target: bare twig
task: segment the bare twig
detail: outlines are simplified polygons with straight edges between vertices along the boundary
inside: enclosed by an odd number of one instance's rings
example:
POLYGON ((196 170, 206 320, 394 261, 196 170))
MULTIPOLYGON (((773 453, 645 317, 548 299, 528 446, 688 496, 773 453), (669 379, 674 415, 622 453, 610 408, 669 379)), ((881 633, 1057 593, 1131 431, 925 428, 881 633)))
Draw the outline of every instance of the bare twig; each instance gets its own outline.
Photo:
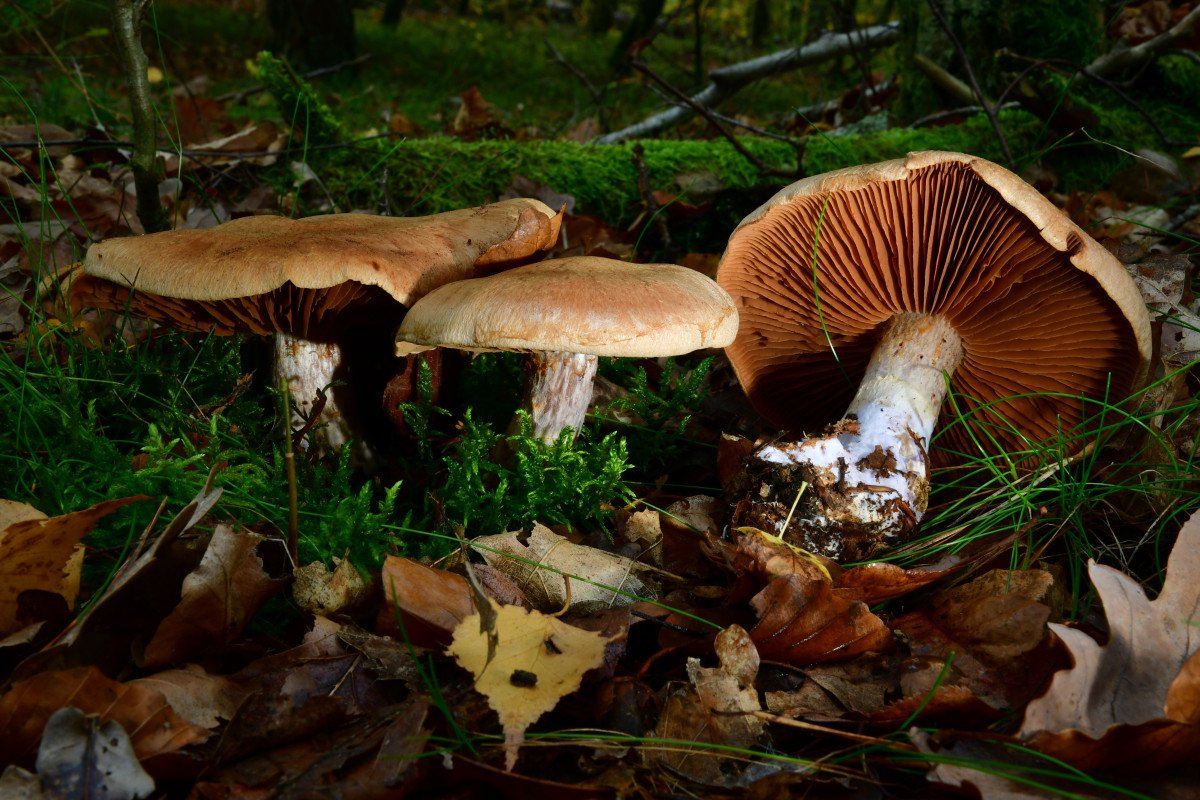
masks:
POLYGON ((125 72, 134 129, 134 144, 131 157, 131 163, 137 195, 137 213, 145 232, 165 231, 168 223, 159 199, 157 168, 157 124, 147 77, 148 59, 142 47, 140 37, 144 11, 150 0, 111 0, 111 18, 119 57, 125 72))
MULTIPOLYGON (((714 70, 709 73, 710 84, 688 98, 700 106, 712 108, 757 80, 828 60, 848 53, 856 46, 864 50, 874 49, 895 43, 899 38, 899 23, 888 23, 867 28, 854 33, 828 33, 811 43, 714 70)), ((630 139, 655 135, 681 122, 696 113, 695 106, 682 103, 623 129, 598 137, 594 141, 599 144, 612 144, 630 139)))
POLYGON ((794 178, 800 177, 802 170, 802 164, 798 162, 796 170, 781 170, 768 164, 748 149, 720 120, 716 118, 708 108, 665 80, 640 59, 635 59, 631 62, 633 67, 706 119, 722 136, 728 140, 733 148, 756 167, 761 175, 794 178))
MULTIPOLYGON (((908 128, 918 128, 935 124, 944 120, 962 116, 968 116, 980 113, 984 113, 985 109, 978 105, 970 105, 962 107, 940 111, 922 117, 909 124, 908 128)), ((1014 101, 996 106, 997 110, 1005 110, 1019 108, 1021 103, 1014 101)))
POLYGON ((1006 56, 1015 60, 1030 62, 1028 67, 1021 72, 1001 94, 1001 100, 1009 94, 1016 85, 1032 72, 1043 67, 1061 67, 1073 71, 1077 76, 1081 76, 1113 92, 1140 116, 1145 120, 1147 124, 1167 147, 1191 147, 1195 142, 1170 138, 1160 126, 1152 114, 1138 103, 1131 95, 1115 82, 1091 72, 1089 68, 1068 59, 1055 58, 1033 59, 1008 51, 1002 51, 1006 56))
MULTIPOLYGON (((637 181, 639 192, 642 196, 648 223, 654 222, 658 230, 663 250, 671 250, 671 239, 665 216, 659 213, 661 207, 651 191, 644 155, 644 146, 639 142, 634 145, 632 152, 632 157, 637 173, 637 181)), ((636 69, 636 60, 634 64, 636 69)))
POLYGON ((1107 53, 1097 58, 1073 78, 1069 87, 1074 87, 1084 77, 1108 77, 1126 69, 1146 63, 1187 35, 1200 19, 1200 5, 1197 5, 1177 23, 1168 30, 1149 40, 1132 47, 1120 43, 1107 53))
MULTIPOLYGON (((356 66, 370 59, 371 55, 367 53, 350 60, 324 67, 311 70, 299 76, 305 80, 329 75, 350 67, 356 66)), ((238 103, 246 97, 260 93, 266 90, 265 85, 256 85, 245 89, 229 92, 216 97, 215 101, 222 102, 233 100, 238 103)))
POLYGON ((956 101, 964 105, 974 105, 977 100, 976 94, 969 85, 924 55, 917 52, 912 58, 913 64, 936 86, 956 101))
POLYGON ((1014 159, 1006 138, 1000 125, 996 112, 982 91, 971 66, 970 60, 962 44, 953 31, 940 4, 940 0, 927 0, 928 5, 934 14, 939 24, 953 45, 962 62, 969 82, 976 99, 983 109, 997 136, 1006 160, 1007 166, 1014 167, 1014 159))
POLYGON ((556 61, 581 82, 590 95, 597 110, 597 115, 602 131, 607 133, 610 128, 608 121, 608 117, 605 107, 605 90, 598 89, 586 74, 555 47, 552 41, 546 39, 545 44, 556 61))
MULTIPOLYGON (((374 140, 392 138, 392 134, 376 134, 355 139, 317 145, 298 145, 271 151, 253 151, 194 149, 169 150, 160 148, 158 152, 201 160, 205 158, 219 157, 231 159, 250 159, 271 156, 281 157, 293 153, 308 153, 324 150, 348 148, 361 143, 374 140)), ((136 144, 132 141, 118 140, 90 137, 73 139, 59 139, 42 142, 38 140, 2 142, 4 148, 28 148, 68 146, 93 146, 107 148, 131 148, 136 144)))
MULTIPOLYGON (((792 113, 792 117, 807 122, 833 112, 842 107, 843 97, 832 98, 832 99, 796 108, 792 113)), ((895 76, 890 76, 885 80, 867 87, 862 93, 866 102, 871 103, 879 96, 891 91, 895 84, 895 76)))

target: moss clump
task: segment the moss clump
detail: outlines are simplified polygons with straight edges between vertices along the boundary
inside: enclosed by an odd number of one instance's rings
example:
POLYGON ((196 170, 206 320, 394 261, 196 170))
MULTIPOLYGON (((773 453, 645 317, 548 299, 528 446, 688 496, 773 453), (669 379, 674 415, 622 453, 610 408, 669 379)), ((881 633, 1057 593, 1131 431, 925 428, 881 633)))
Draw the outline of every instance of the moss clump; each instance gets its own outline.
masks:
POLYGON ((1200 64, 1185 56, 1179 55, 1169 55, 1157 60, 1155 68, 1163 86, 1183 97, 1193 98, 1200 97, 1200 64))
POLYGON ((258 55, 251 71, 277 103, 282 119, 296 129, 304 132, 306 144, 319 145, 337 141, 340 137, 341 125, 331 109, 325 104, 312 86, 294 73, 288 64, 265 50, 258 55))
MULTIPOLYGON (((1003 160, 1003 152, 986 115, 978 114, 958 125, 930 128, 896 128, 874 133, 810 139, 805 158, 807 174, 816 174, 853 165, 876 162, 901 157, 910 152, 921 150, 943 150, 968 153, 999 162, 1003 160)), ((1001 112, 999 120, 1014 156, 1020 160, 1026 154, 1032 152, 1042 123, 1026 112, 1001 112)))
MULTIPOLYGON (((316 168, 336 200, 350 207, 379 208, 383 188, 373 176, 387 169, 387 191, 394 214, 429 214, 490 202, 506 191, 517 174, 575 198, 577 212, 597 215, 611 224, 630 222, 641 200, 631 144, 595 145, 556 141, 491 141, 469 142, 446 138, 432 138, 351 150, 339 150, 322 157, 325 168, 316 168)), ((740 155, 725 141, 645 140, 644 157, 651 188, 679 192, 676 176, 693 172, 714 172, 726 187, 737 188, 765 184, 756 167, 740 155)), ((770 166, 787 169, 795 168, 795 150, 784 142, 745 138, 746 147, 770 166)))

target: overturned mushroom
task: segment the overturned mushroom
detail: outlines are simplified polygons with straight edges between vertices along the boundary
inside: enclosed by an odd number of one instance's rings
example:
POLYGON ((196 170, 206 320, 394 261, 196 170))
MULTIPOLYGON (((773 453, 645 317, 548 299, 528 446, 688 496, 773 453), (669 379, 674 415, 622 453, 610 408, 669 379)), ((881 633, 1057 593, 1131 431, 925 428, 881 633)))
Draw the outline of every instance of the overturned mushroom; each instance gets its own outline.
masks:
MULTIPOLYGON (((286 379, 301 412, 313 411, 319 393, 334 384, 319 416, 322 447, 337 449, 362 433, 353 430, 352 372, 365 361, 392 358, 390 333, 403 315, 404 307, 444 283, 488 274, 533 259, 556 242, 561 218, 537 199, 514 200, 414 219, 337 213, 295 220, 276 216, 247 217, 205 230, 181 230, 105 241, 92 246, 71 289, 72 306, 117 309, 186 330, 237 333, 276 334, 275 365, 276 377, 286 379)), ((365 449, 357 454, 365 461, 371 460, 365 449)))
POLYGON ((902 159, 814 176, 787 187, 744 220, 733 234, 716 279, 736 300, 742 321, 739 337, 726 351, 753 405, 770 421, 788 431, 813 431, 848 410, 824 433, 801 441, 763 445, 747 462, 749 496, 738 522, 776 531, 808 549, 837 558, 859 559, 911 532, 926 508, 929 490, 927 448, 950 381, 965 416, 988 431, 974 440, 966 422, 952 426, 943 437, 945 453, 980 454, 978 441, 1016 452, 1077 428, 1086 415, 1084 398, 1121 400, 1140 386, 1149 365, 1150 337, 1146 309, 1122 265, 1032 188, 1007 170, 977 157, 926 151, 902 159))
POLYGON ((737 315, 729 296, 711 279, 681 266, 662 264, 635 264, 595 257, 571 257, 519 267, 494 276, 447 284, 414 305, 397 332, 397 355, 439 346, 480 351, 514 350, 526 354, 527 383, 523 405, 532 417, 533 436, 551 444, 567 426, 578 432, 590 400, 598 356, 670 356, 731 343, 737 329, 737 315))

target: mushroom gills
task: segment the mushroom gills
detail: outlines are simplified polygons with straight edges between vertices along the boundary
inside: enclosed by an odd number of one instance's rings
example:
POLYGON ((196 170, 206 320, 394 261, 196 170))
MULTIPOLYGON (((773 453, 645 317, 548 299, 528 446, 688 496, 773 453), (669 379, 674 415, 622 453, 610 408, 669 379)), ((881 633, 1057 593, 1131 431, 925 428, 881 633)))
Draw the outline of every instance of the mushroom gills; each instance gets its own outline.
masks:
POLYGON ((746 467, 750 490, 737 523, 771 530, 810 551, 850 560, 865 558, 883 546, 896 543, 915 528, 928 504, 929 487, 927 446, 946 394, 948 379, 964 357, 959 335, 943 316, 903 311, 890 318, 874 350, 864 378, 844 417, 817 436, 794 442, 777 442, 762 446, 749 457, 746 467))

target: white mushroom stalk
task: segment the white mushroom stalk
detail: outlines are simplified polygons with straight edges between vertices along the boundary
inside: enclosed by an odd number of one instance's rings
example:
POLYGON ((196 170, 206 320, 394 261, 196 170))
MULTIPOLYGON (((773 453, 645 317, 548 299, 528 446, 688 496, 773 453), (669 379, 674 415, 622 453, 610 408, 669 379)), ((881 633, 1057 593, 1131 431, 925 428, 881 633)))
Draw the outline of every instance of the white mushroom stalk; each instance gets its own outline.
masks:
MULTIPOLYGON (((526 374, 526 386, 521 408, 530 414, 532 425, 531 436, 549 445, 557 441, 563 431, 569 427, 574 431, 573 440, 581 428, 592 397, 593 384, 599 359, 594 355, 565 352, 532 352, 524 355, 523 364, 526 374)), ((509 432, 516 432, 518 421, 514 420, 509 432)))
POLYGON ((857 392, 843 418, 822 435, 795 442, 766 444, 751 456, 762 463, 749 471, 788 472, 793 479, 783 484, 805 494, 797 504, 787 497, 774 497, 774 485, 763 484, 757 493, 759 498, 773 498, 775 504, 798 509, 790 516, 771 515, 772 526, 780 536, 789 524, 841 534, 832 540, 829 555, 836 555, 843 546, 839 538, 894 536, 915 527, 927 507, 929 493, 928 444, 947 391, 948 378, 962 361, 963 349, 959 335, 943 316, 908 312, 895 315, 885 328, 857 392))
POLYGON ((346 411, 355 407, 349 383, 338 382, 337 372, 342 366, 343 352, 338 343, 311 341, 283 333, 276 333, 273 340, 273 369, 276 382, 285 381, 291 398, 290 429, 294 431, 310 426, 309 434, 302 439, 300 446, 307 451, 312 445, 320 453, 339 452, 351 441, 356 442, 350 459, 356 466, 371 469, 377 460, 375 450, 359 436, 355 436, 355 424, 346 411), (317 398, 324 395, 323 405, 317 398))

